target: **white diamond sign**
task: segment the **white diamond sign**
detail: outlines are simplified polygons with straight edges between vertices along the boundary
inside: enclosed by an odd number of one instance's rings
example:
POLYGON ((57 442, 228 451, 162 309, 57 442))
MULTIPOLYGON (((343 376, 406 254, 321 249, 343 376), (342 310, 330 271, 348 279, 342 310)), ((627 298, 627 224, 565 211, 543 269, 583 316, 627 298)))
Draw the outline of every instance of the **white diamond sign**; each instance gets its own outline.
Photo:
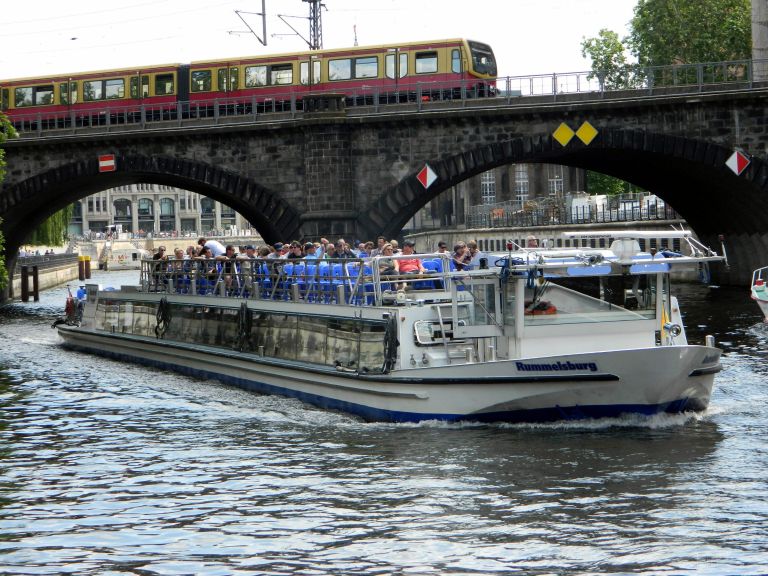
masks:
POLYGON ((430 187, 434 182, 437 178, 437 176, 428 164, 425 164, 424 168, 417 174, 417 178, 422 185, 426 189, 430 187))
POLYGON ((736 175, 741 175, 751 162, 750 158, 746 154, 736 149, 726 162, 726 166, 732 170, 736 175))

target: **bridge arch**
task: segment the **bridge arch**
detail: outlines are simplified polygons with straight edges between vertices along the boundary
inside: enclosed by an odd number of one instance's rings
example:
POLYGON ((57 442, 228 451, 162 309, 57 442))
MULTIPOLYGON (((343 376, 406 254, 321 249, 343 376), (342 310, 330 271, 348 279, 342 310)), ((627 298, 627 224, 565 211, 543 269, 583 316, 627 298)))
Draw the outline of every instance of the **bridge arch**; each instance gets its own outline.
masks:
POLYGON ((3 230, 6 240, 6 253, 12 255, 22 245, 27 234, 55 212, 74 202, 99 191, 140 182, 173 186, 199 193, 232 207, 250 221, 267 241, 296 236, 301 222, 299 214, 283 199, 263 186, 231 171, 207 163, 169 157, 132 154, 117 156, 118 172, 99 173, 98 161, 94 159, 74 161, 40 173, 5 189, 0 201, 0 211, 3 215, 3 230))
POLYGON ((380 230, 386 236, 394 236, 419 209, 442 192, 469 178, 493 168, 512 163, 553 163, 582 168, 611 175, 651 191, 673 206, 700 236, 711 241, 724 231, 740 230, 740 234, 748 236, 765 232, 768 228, 768 164, 760 158, 753 158, 749 170, 738 178, 725 164, 734 149, 697 139, 638 130, 604 129, 588 146, 575 139, 563 147, 549 133, 515 138, 494 144, 481 146, 448 157, 427 162, 439 179, 426 190, 416 177, 423 164, 372 202, 367 214, 360 216, 368 230, 380 230))

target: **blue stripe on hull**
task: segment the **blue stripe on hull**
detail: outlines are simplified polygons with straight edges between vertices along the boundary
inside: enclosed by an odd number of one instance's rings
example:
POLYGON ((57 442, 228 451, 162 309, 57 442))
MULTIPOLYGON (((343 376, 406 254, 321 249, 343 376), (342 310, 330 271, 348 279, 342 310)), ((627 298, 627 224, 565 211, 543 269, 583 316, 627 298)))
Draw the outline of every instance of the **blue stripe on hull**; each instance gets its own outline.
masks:
POLYGON ((436 420, 452 422, 484 422, 533 423, 617 417, 626 414, 638 414, 648 416, 663 413, 680 413, 690 411, 702 411, 707 408, 696 398, 685 398, 666 403, 653 405, 635 404, 622 404, 566 407, 558 406, 535 409, 465 414, 415 413, 378 409, 372 407, 308 393, 260 382, 161 361, 157 361, 122 353, 95 349, 70 343, 65 343, 69 348, 112 358, 117 360, 140 363, 144 365, 172 370, 190 376, 218 380, 250 391, 293 398, 324 409, 340 411, 358 416, 367 421, 378 422, 412 423, 428 420, 436 420))

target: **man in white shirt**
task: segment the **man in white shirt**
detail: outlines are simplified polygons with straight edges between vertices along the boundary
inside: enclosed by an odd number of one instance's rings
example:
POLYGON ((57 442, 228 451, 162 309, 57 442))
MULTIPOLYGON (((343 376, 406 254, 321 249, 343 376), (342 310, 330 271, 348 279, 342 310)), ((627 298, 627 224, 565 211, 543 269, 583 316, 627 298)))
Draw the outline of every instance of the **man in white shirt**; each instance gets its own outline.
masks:
POLYGON ((224 245, 217 241, 212 239, 207 239, 202 237, 198 239, 197 244, 203 248, 209 248, 214 258, 220 256, 225 255, 226 249, 224 245))

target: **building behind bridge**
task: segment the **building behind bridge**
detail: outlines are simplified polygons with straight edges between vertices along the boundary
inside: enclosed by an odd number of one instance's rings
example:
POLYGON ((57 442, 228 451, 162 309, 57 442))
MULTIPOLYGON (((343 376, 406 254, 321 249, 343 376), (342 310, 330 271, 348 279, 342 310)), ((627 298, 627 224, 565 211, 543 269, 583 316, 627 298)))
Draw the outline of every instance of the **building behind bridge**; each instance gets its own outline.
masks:
MULTIPOLYGON (((142 236, 148 234, 207 234, 213 231, 247 230, 252 228, 251 224, 232 208, 199 194, 170 186, 144 183, 139 183, 105 190, 77 201, 69 228, 70 235, 102 234, 115 227, 125 232, 142 236)), ((463 228, 473 223, 468 216, 473 207, 510 202, 520 205, 533 201, 540 204, 562 200, 568 194, 585 189, 585 172, 581 169, 549 164, 513 164, 500 167, 469 179, 446 191, 423 207, 406 226, 405 231, 410 231, 450 227, 463 228)))

